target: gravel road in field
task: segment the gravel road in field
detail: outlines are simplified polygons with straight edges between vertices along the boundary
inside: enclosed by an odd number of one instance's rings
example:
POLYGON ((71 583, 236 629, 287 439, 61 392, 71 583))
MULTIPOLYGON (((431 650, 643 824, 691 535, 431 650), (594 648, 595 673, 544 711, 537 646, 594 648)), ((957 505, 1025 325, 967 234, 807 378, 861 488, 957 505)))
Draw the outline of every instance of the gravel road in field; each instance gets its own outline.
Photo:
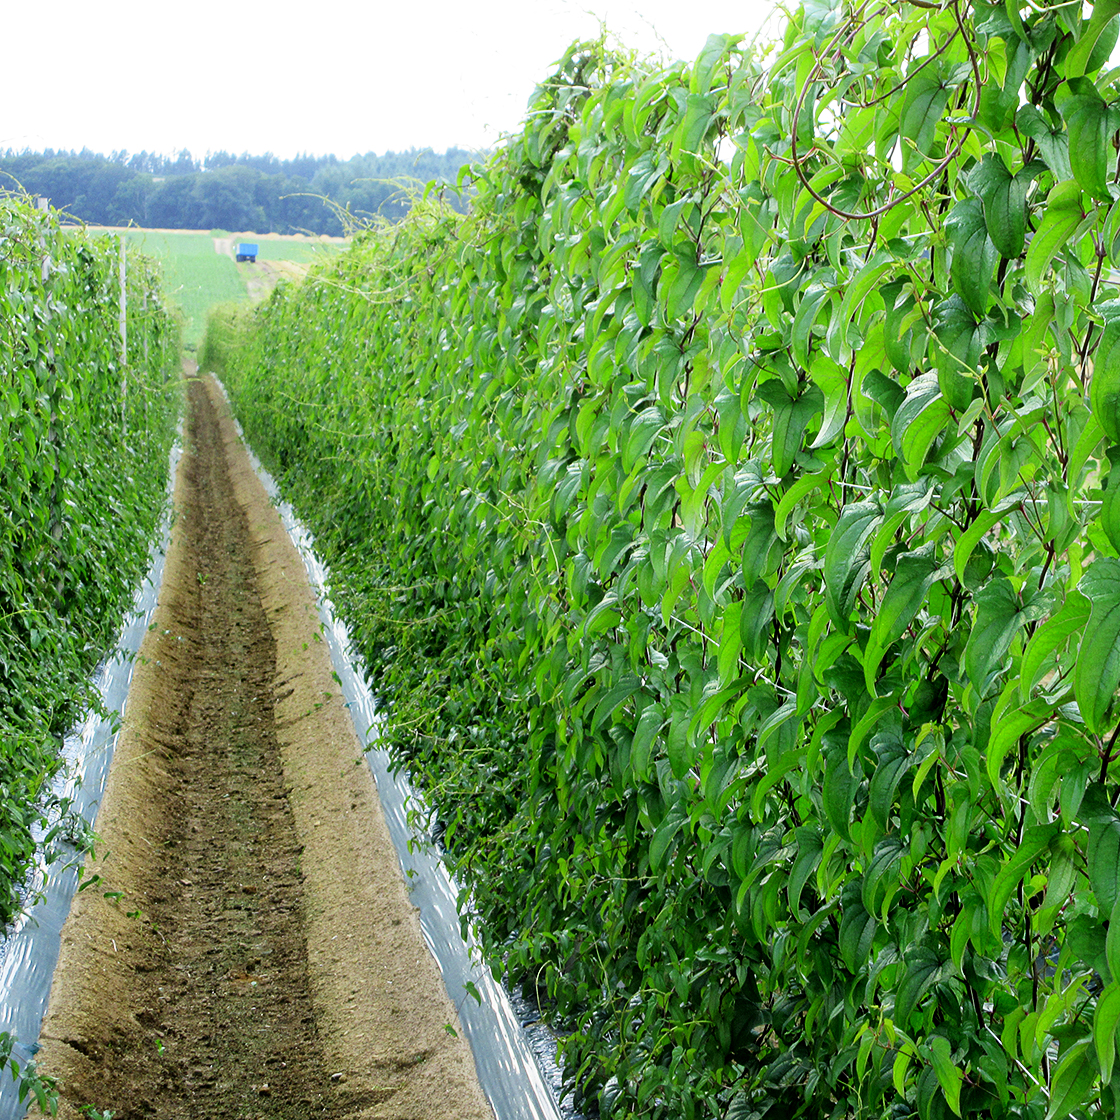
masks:
POLYGON ((78 895, 66 929, 42 1039, 41 1067, 61 1080, 64 1117, 77 1117, 85 1105, 112 1110, 117 1120, 150 1117, 172 1120, 339 1117, 481 1120, 490 1116, 452 1005, 425 945, 383 822, 375 788, 334 679, 302 564, 238 442, 223 399, 212 379, 191 378, 188 438, 176 489, 176 516, 156 618, 137 660, 125 721, 97 824, 101 839, 86 875, 99 877, 78 895))

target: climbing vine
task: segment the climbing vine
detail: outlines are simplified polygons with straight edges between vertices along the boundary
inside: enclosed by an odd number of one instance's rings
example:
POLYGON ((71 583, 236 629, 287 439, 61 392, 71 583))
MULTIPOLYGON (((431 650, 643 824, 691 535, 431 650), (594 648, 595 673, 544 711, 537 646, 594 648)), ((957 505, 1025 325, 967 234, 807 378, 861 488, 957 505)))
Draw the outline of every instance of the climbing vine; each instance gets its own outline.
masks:
POLYGON ((1119 94, 1110 68, 1120 4, 967 3, 806 3, 766 52, 714 35, 692 66, 651 67, 591 42, 574 45, 532 98, 524 130, 471 176, 476 196, 465 219, 430 200, 399 227, 378 227, 299 287, 285 287, 214 348, 250 437, 313 526, 389 714, 388 739, 440 806, 438 833, 471 893, 492 964, 539 991, 562 1028, 568 1080, 612 1117, 1111 1116, 1120 1104, 1115 1040, 1120 1014, 1120 709, 1120 506, 1112 468, 1120 461, 1119 94))
POLYGON ((36 210, 16 196, 0 197, 0 702, 0 927, 7 926, 25 903, 37 847, 36 832, 56 825, 58 808, 47 793, 49 778, 58 770, 61 739, 82 709, 95 701, 87 678, 108 651, 148 560, 148 546, 164 503, 168 454, 177 407, 169 372, 178 352, 178 328, 160 295, 152 262, 130 253, 127 260, 127 368, 121 362, 118 242, 60 229, 54 212, 36 210))

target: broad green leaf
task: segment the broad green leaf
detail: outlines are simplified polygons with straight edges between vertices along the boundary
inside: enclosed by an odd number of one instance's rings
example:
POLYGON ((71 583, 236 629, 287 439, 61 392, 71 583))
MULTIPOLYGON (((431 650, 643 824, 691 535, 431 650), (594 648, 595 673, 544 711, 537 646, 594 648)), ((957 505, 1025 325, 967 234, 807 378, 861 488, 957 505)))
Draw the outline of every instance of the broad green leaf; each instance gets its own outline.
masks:
POLYGON ((855 790, 859 784, 859 779, 853 772, 848 762, 846 752, 843 748, 833 747, 826 756, 826 766, 823 787, 823 805, 827 819, 834 832, 845 838, 850 836, 850 818, 855 790))
POLYGON ((905 92, 899 116, 899 135, 911 142, 913 147, 903 144, 903 169, 908 170, 914 161, 914 149, 921 158, 929 155, 936 135, 936 130, 948 104, 950 92, 931 67, 916 69, 922 60, 917 60, 915 74, 904 84, 905 92))
POLYGON ((1006 861, 992 884, 987 901, 989 927, 992 937, 998 941, 1003 937, 1001 932, 1006 906, 1012 894, 1029 871, 1031 865, 1048 846, 1060 828, 1058 822, 1033 826, 1025 830, 1018 848, 1006 861))
POLYGON ((904 747, 900 747, 880 758, 870 783, 869 792, 869 810, 882 829, 887 827, 894 798, 903 777, 913 762, 913 757, 904 747))
POLYGON ((962 1116, 960 1100, 964 1073, 952 1062, 952 1048, 948 1039, 941 1035, 935 1034, 928 1038, 932 1064, 948 1104, 953 1113, 958 1116, 962 1116))
MULTIPOLYGON (((860 306, 872 290, 895 264, 893 257, 883 251, 872 256, 846 285, 840 305, 832 320, 834 327, 842 331, 846 330, 847 325, 858 313, 860 306)), ((832 356, 839 358, 834 348, 832 356)))
POLYGON ((656 828, 650 843, 650 870, 655 873, 661 870, 667 857, 671 845, 686 819, 685 812, 677 806, 670 811, 656 828))
POLYGON ((1109 304, 1100 309, 1105 314, 1105 325, 1094 355, 1092 380, 1090 386, 1090 404, 1093 414, 1112 443, 1120 443, 1120 305, 1109 304))
POLYGON ((729 51, 737 41, 737 36, 726 34, 711 34, 707 39, 692 69, 690 80, 690 89, 691 93, 707 94, 711 89, 717 66, 727 61, 729 51))
POLYGON ((1086 1096, 1097 1075, 1097 1070, 1091 1059, 1090 1048, 1092 1044, 1089 1039, 1073 1044, 1054 1071, 1051 1082, 1049 1106, 1044 1120, 1062 1120, 1085 1103, 1086 1096))
POLYGON ((1106 717, 1120 682, 1120 560, 1103 557, 1092 562, 1078 587, 1090 602, 1090 617, 1079 647, 1075 664, 1073 680, 1074 691, 1082 717, 1088 729, 1095 734, 1102 734, 1108 729, 1106 717))
POLYGON ((903 843, 896 834, 880 838, 874 849, 873 855, 863 876, 862 897, 865 908, 870 912, 880 914, 883 919, 887 919, 890 901, 900 885, 900 872, 904 851, 903 843))
POLYGON ((818 473, 804 475, 794 483, 783 496, 775 512, 775 531, 782 540, 787 540, 786 522, 795 507, 811 493, 826 486, 834 470, 830 468, 818 473))
POLYGON ((722 688, 739 675, 740 654, 743 646, 740 622, 742 603, 734 601, 727 604, 724 610, 723 621, 719 643, 718 664, 719 680, 722 688))
POLYGON ((1005 756, 1022 736, 1032 732, 1053 717, 1053 705, 1042 699, 1029 702, 1011 713, 1001 712, 998 719, 993 718, 993 726, 987 749, 986 769, 993 788, 999 789, 1000 776, 1005 756))
MULTIPOLYGON (((950 273, 954 289, 973 313, 981 317, 986 314, 991 302, 990 285, 1000 253, 988 235, 985 213, 980 200, 970 198, 959 201, 947 217, 946 223, 952 254, 950 273)), ((970 368, 976 363, 968 362, 970 368)))
POLYGON ((826 447, 842 433, 847 419, 849 384, 846 372, 824 353, 813 355, 809 368, 811 377, 824 396, 824 414, 819 432, 810 446, 810 450, 826 447))
MULTIPOLYGON (((1088 72, 1099 42, 1104 39, 1107 44, 1107 30, 1112 27, 1112 40, 1115 45, 1115 18, 1120 12, 1120 0, 1096 0, 1090 20, 1081 37, 1068 53, 1065 62, 1065 73, 1067 80, 1080 77, 1088 72)), ((1110 1079, 1106 1075, 1105 1082, 1110 1079)))
POLYGON ((833 294, 829 282, 829 277, 834 278, 832 271, 811 286, 802 297, 793 320, 790 339, 793 358, 802 368, 808 368, 810 361, 810 353, 812 342, 812 330, 818 318, 823 304, 833 294))
POLYGON ((1028 620, 1020 608, 1018 599, 1009 581, 1002 577, 996 577, 982 587, 976 598, 977 612, 965 654, 965 666, 972 684, 981 695, 987 690, 991 674, 998 670, 1006 655, 1017 631, 1028 620))
POLYGON ((1112 981, 1099 996, 1093 1019, 1093 1040, 1101 1072, 1102 1081, 1107 1083, 1111 1080, 1116 1051, 1116 1040, 1117 1028, 1120 1023, 1120 983, 1112 981))
POLYGON ((1034 140, 1044 161, 1058 181, 1070 180, 1072 173, 1068 149, 1068 141, 1064 130, 1053 130, 1038 110, 1032 105, 1028 104, 1020 107, 1016 116, 1016 126, 1022 134, 1034 140))
POLYGON ((1081 186, 1073 179, 1056 184, 1048 194, 1043 218, 1027 250, 1025 266, 1025 276, 1028 287, 1037 295, 1041 290, 1043 278, 1055 255, 1065 248, 1083 216, 1081 186))
POLYGON ((895 1058, 892 1068, 892 1082, 897 1092, 901 1098, 905 1093, 905 1086, 906 1076, 912 1056, 908 1050, 900 1049, 895 1058))
POLYGON ((864 657, 865 678, 869 692, 875 694, 874 684, 879 665, 887 649, 902 636, 923 605, 930 587, 937 577, 940 567, 937 545, 932 542, 912 552, 904 553, 897 558, 895 572, 879 606, 872 625, 871 634, 864 657))
POLYGON ((1109 970, 1113 977, 1120 977, 1120 897, 1118 897, 1111 910, 1105 942, 1105 954, 1109 970))
POLYGON ((901 1029, 908 1030, 910 1016, 925 993, 937 977, 942 966, 942 960, 929 949, 919 948, 907 957, 902 977, 896 989, 895 1005, 893 1019, 901 1029))
POLYGON ((880 507, 874 502, 855 502, 845 506, 826 547, 823 570, 826 602, 834 623, 846 632, 850 626, 850 615, 868 568, 866 543, 882 518, 880 507))
POLYGON ((740 614, 740 627, 741 643, 748 659, 756 663, 761 660, 765 646, 769 638, 769 630, 774 617, 774 592, 765 581, 760 579, 744 594, 740 614))
POLYGON ((868 913, 860 894, 858 883, 850 883, 844 889, 842 915, 840 919, 840 957, 849 970, 857 975, 866 967, 875 935, 875 916, 868 913))
POLYGON ((644 778, 648 769, 655 741, 664 724, 664 714, 659 704, 653 703, 643 709, 636 725, 631 745, 630 760, 633 771, 640 778, 644 778))
POLYGON ((633 469, 637 459, 647 454, 658 434, 665 427, 665 418, 660 408, 655 405, 644 409, 634 417, 625 436, 622 447, 622 461, 623 469, 627 474, 633 469))
MULTIPOLYGON (((787 893, 791 914, 801 915, 800 897, 806 883, 821 861, 823 850, 823 840, 818 829, 814 827, 805 826, 797 829, 798 855, 791 870, 787 893)), ((803 762, 804 757, 803 752, 801 756, 803 762)))
POLYGON ((1113 811, 1107 816, 1095 817, 1089 824, 1089 836, 1086 853, 1089 882, 1097 901, 1100 912, 1111 914, 1120 898, 1120 820, 1113 811))
POLYGON ((936 374, 927 373, 915 377, 908 387, 906 398, 897 410, 891 424, 891 435, 894 446, 903 462, 907 477, 912 481, 917 477, 933 443, 946 428, 950 417, 950 405, 942 394, 936 374))
POLYGON ((1088 86, 1088 92, 1071 97, 1060 106, 1069 134, 1069 153, 1073 175, 1081 187, 1096 199, 1112 201, 1108 189, 1108 176, 1110 168, 1111 138, 1114 121, 1106 104, 1090 83, 1083 83, 1088 86))
POLYGON ((987 325, 977 319, 959 295, 953 295, 936 308, 935 332, 940 348, 936 355, 939 387, 951 407, 959 413, 968 408, 973 398, 974 378, 987 337, 987 325))
POLYGON ((1026 226, 1026 196, 1032 177, 1022 172, 1012 176, 998 154, 988 153, 970 175, 970 185, 980 198, 987 232, 997 250, 1006 258, 1015 259, 1023 252, 1026 226))
POLYGON ((1022 699, 1026 701, 1039 676, 1055 652, 1064 647, 1071 636, 1082 632, 1090 613, 1090 604, 1087 598, 1076 589, 1068 593, 1062 607, 1035 631, 1025 649, 1020 668, 1020 692, 1022 699))
POLYGON ((994 507, 981 513, 977 518, 961 536, 954 549, 953 562, 956 576, 963 584, 968 561, 979 542, 994 525, 1005 518, 1010 510, 1020 504, 1022 499, 1016 496, 1011 496, 1003 499, 994 507))

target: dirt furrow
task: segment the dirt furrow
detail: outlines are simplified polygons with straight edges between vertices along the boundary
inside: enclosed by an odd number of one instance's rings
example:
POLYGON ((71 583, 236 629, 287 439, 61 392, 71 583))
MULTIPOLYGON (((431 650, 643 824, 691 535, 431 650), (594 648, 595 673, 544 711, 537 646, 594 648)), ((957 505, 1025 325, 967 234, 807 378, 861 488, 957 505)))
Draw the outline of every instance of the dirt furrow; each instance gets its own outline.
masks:
POLYGON ((61 1081, 65 1116, 88 1104, 125 1118, 489 1117, 451 1004, 421 938, 380 813, 371 778, 333 680, 301 563, 250 467, 213 382, 190 381, 190 424, 176 495, 177 515, 155 622, 138 658, 124 726, 98 822, 102 842, 63 934, 63 950, 43 1031, 42 1066, 61 1081))

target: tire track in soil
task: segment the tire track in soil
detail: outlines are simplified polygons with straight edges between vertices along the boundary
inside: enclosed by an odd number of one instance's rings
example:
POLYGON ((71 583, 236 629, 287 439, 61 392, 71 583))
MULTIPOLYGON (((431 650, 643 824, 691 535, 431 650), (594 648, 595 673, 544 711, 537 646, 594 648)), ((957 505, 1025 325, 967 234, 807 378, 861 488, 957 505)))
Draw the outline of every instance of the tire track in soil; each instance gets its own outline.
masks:
MULTIPOLYGON (((308 908, 326 905, 304 888, 304 845, 278 735, 297 718, 278 719, 277 706, 294 692, 292 680, 278 681, 277 647, 258 583, 252 528, 235 492, 212 393, 197 378, 189 382, 190 418, 173 530, 184 550, 157 639, 154 695, 131 698, 146 710, 144 750, 120 763, 143 778, 111 815, 124 823, 113 850, 92 866, 102 881, 79 896, 74 910, 86 910, 85 925, 64 939, 62 972, 81 977, 77 993, 64 991, 57 1009, 58 977, 44 1030, 43 1068, 61 1075, 65 1115, 86 1104, 112 1109, 118 1120, 157 1116, 171 1120, 487 1115, 475 1098, 416 1103, 398 1097, 401 1081, 425 1075, 418 1067, 435 1052, 406 1030, 404 1045, 377 1055, 368 1070, 336 1071, 338 1022, 326 1047, 319 1023, 325 1000, 343 1000, 349 1012, 360 988, 345 996, 315 977, 307 946, 308 908), (88 955, 68 964, 66 956, 79 948, 88 955)), ((367 1047, 382 1051, 376 1025, 367 1047)))

